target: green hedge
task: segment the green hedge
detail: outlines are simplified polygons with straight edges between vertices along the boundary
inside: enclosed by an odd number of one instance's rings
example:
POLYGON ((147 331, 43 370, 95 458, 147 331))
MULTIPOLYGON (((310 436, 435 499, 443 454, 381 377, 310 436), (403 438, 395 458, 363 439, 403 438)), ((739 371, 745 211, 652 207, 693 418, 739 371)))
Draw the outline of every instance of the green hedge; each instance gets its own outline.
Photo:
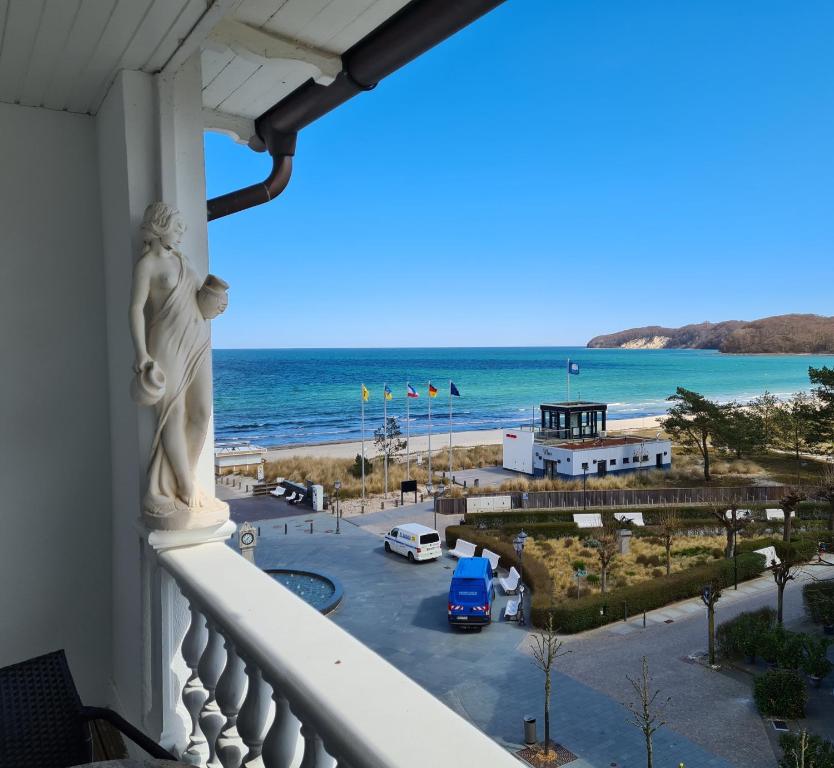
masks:
MULTIPOLYGON (((652 610, 672 603, 699 595, 704 584, 716 581, 723 587, 733 584, 733 560, 721 560, 694 567, 680 572, 610 591, 605 594, 595 594, 559 603, 554 606, 534 595, 532 609, 532 623, 537 626, 546 626, 548 613, 552 611, 555 626, 563 633, 570 634, 605 625, 623 619, 624 603, 632 616, 646 610, 652 610)), ((764 558, 760 555, 746 553, 738 557, 738 579, 742 581, 757 577, 764 569, 764 558)))
POLYGON ((798 671, 787 669, 774 669, 768 671, 756 678, 754 685, 754 700, 760 713, 765 716, 780 717, 792 719, 803 718, 808 698, 808 693, 803 679, 798 671))
POLYGON ((829 626, 834 625, 834 580, 830 581, 810 582, 804 585, 802 591, 803 599, 807 613, 814 623, 829 626))
MULTIPOLYGON (((523 530, 532 537, 545 539, 554 538, 575 537, 580 536, 582 532, 575 522, 552 522, 550 523, 537 523, 527 524, 523 526, 523 530)), ((515 536, 522 527, 516 524, 506 524, 499 527, 500 534, 511 538, 515 536)))
POLYGON ((753 659, 761 652, 760 639, 775 626, 777 612, 768 606, 755 611, 745 612, 730 620, 719 624, 716 631, 716 637, 719 651, 722 657, 732 659, 746 657, 753 659))

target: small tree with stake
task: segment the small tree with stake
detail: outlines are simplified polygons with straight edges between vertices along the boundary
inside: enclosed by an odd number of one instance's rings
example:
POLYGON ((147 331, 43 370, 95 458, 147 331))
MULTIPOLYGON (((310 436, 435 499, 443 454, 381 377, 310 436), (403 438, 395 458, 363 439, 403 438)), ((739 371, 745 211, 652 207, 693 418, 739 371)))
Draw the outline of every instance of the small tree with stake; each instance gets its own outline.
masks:
POLYGON ((544 715, 544 758, 549 760, 550 744, 550 707, 552 684, 552 668, 556 659, 571 651, 561 651, 563 644, 557 637, 553 622, 553 617, 550 613, 545 627, 531 636, 531 651, 534 663, 545 675, 544 688, 545 692, 544 715))
MULTIPOLYGON (((652 691, 652 679, 649 672, 647 657, 643 655, 642 660, 641 676, 637 681, 628 676, 627 678, 637 694, 639 701, 624 705, 631 715, 630 723, 642 731, 645 740, 647 761, 647 768, 653 768, 653 736, 658 729, 664 725, 663 714, 658 707, 656 701, 661 691, 657 690, 652 691)), ((667 703, 671 698, 666 698, 667 703)))
POLYGON ((709 662, 711 666, 715 666, 715 605, 721 596, 720 586, 717 582, 713 581, 703 587, 701 595, 702 600, 707 608, 708 622, 708 642, 709 662))
POLYGON ((658 530, 659 536, 665 548, 666 566, 666 575, 669 576, 671 571, 671 549, 674 538, 677 534, 680 517, 677 511, 668 507, 660 512, 658 530))
POLYGON ((607 591, 607 584, 608 574, 611 563, 618 553, 618 531, 621 526, 612 516, 603 521, 603 526, 597 536, 596 545, 598 558, 600 565, 600 589, 603 594, 607 591))
POLYGON ((732 500, 728 511, 724 505, 712 505, 709 512, 721 523, 725 530, 726 539, 725 552, 725 558, 732 558, 735 553, 735 545, 738 532, 744 529, 749 523, 748 518, 738 518, 738 501, 732 500))

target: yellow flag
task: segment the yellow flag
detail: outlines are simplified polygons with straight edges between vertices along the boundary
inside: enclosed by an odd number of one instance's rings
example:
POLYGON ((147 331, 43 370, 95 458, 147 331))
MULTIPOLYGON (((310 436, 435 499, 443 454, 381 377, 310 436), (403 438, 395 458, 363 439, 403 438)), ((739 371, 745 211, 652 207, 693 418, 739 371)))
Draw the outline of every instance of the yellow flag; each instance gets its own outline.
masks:
POLYGON ((369 400, 369 391, 363 383, 361 386, 362 400, 366 402, 369 400))

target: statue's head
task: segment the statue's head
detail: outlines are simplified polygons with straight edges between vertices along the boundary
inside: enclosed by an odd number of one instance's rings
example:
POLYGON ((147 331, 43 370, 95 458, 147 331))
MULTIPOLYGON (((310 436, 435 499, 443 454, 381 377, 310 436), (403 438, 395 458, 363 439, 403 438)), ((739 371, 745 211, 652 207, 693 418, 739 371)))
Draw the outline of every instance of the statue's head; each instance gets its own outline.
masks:
POLYGON ((154 202, 147 207, 143 218, 142 227, 146 242, 155 239, 160 241, 164 247, 170 248, 178 244, 186 228, 180 212, 175 208, 163 202, 154 202))

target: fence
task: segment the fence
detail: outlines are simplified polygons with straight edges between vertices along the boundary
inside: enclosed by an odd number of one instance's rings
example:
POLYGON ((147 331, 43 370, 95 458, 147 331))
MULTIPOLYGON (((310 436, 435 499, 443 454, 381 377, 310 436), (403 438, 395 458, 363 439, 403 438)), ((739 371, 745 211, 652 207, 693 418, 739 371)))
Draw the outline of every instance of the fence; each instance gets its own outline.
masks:
MULTIPOLYGON (((501 494, 481 494, 464 498, 441 498, 436 501, 438 514, 461 515, 467 512, 467 499, 478 500, 480 507, 485 497, 495 496, 510 497, 512 509, 579 509, 597 507, 634 507, 738 502, 742 504, 776 502, 786 493, 786 486, 773 485, 768 486, 704 487, 683 488, 579 490, 529 492, 505 492, 501 494)), ((468 511, 478 511, 470 502, 468 511)))

